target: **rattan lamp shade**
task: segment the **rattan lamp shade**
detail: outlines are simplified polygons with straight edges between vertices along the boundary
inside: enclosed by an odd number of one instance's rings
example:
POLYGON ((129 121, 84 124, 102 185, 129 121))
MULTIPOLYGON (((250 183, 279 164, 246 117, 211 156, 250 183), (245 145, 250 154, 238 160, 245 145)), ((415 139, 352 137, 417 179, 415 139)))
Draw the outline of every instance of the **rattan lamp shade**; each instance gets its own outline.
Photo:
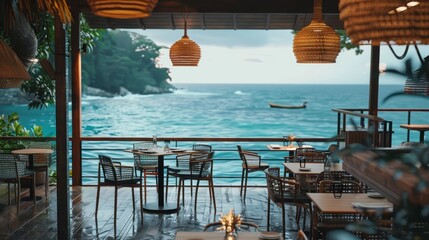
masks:
POLYGON ((198 44, 191 40, 187 35, 186 22, 185 23, 185 33, 183 37, 172 45, 170 49, 169 55, 172 62, 173 66, 198 66, 199 61, 201 56, 201 50, 198 44))
POLYGON ((344 27, 348 36, 349 36, 354 44, 364 43, 370 41, 372 45, 378 45, 382 42, 394 42, 399 45, 414 43, 429 44, 429 1, 425 0, 416 1, 406 0, 339 0, 340 19, 344 22, 344 27))
POLYGON ((340 38, 337 33, 323 22, 322 15, 322 4, 321 0, 314 0, 314 15, 313 19, 309 25, 305 27, 295 35, 293 43, 293 51, 297 60, 297 63, 336 63, 336 58, 340 50, 340 38))
POLYGON ((16 88, 20 86, 24 80, 29 80, 31 79, 24 65, 20 59, 19 59, 15 53, 4 41, 0 40, 0 88, 16 88))
POLYGON ((144 18, 149 16, 159 0, 88 0, 89 7, 91 8, 92 13, 98 16, 110 18, 125 19, 144 18))

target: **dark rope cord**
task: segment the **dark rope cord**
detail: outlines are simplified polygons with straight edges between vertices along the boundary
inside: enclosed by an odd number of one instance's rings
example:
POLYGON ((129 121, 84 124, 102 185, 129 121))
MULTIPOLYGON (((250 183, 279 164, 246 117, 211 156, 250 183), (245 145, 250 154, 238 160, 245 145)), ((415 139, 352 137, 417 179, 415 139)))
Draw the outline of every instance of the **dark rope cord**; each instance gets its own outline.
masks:
POLYGON ((415 48, 419 58, 422 64, 424 63, 424 59, 422 57, 420 52, 416 43, 413 44, 415 48))
POLYGON ((387 43, 387 44, 389 47, 391 51, 396 58, 400 60, 404 59, 408 52, 409 46, 409 44, 407 44, 407 45, 404 52, 401 56, 398 56, 393 49, 390 43, 387 43))

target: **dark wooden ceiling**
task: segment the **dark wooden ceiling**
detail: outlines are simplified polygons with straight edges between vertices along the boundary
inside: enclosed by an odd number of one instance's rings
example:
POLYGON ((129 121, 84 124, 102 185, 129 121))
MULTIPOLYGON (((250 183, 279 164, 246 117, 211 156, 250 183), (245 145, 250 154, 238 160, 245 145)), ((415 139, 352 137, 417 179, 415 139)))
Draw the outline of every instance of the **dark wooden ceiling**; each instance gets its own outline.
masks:
MULTIPOLYGON (((187 18, 188 28, 193 29, 263 29, 267 30, 276 29, 293 29, 298 30, 309 24, 312 19, 313 7, 313 0, 160 0, 152 13, 151 17, 139 19, 116 19, 104 18, 93 15, 90 10, 86 0, 80 0, 80 10, 85 16, 91 27, 96 28, 129 29, 181 29, 184 25, 184 18, 187 18)), ((325 23, 335 29, 343 29, 343 23, 339 20, 338 7, 338 0, 325 0, 323 3, 323 14, 325 23)))

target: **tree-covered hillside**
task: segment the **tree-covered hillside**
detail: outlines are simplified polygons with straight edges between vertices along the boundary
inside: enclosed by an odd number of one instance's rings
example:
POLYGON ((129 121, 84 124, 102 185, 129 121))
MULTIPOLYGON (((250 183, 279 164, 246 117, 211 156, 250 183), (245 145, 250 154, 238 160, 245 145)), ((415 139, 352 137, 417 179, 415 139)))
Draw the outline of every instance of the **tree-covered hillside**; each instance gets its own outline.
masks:
POLYGON ((98 41, 95 42, 95 46, 92 52, 82 56, 82 80, 83 84, 91 87, 98 88, 113 93, 119 93, 120 87, 124 87, 131 92, 140 94, 169 92, 169 89, 174 87, 166 81, 171 79, 169 75, 169 69, 157 66, 157 60, 163 47, 156 44, 151 40, 146 37, 136 33, 125 31, 113 30, 107 30, 98 41))

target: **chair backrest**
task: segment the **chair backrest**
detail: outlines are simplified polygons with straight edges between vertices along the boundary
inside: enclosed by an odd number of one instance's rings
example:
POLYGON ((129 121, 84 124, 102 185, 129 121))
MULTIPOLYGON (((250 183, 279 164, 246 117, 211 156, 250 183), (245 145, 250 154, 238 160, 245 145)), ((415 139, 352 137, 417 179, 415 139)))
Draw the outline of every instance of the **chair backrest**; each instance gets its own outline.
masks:
POLYGON ((193 144, 192 149, 192 150, 197 151, 206 152, 210 152, 212 151, 212 147, 211 145, 203 144, 193 144))
POLYGON ((52 149, 52 145, 51 142, 30 142, 28 146, 26 147, 28 148, 45 149, 52 149))
POLYGON ((117 173, 115 167, 111 158, 107 156, 103 155, 99 155, 99 176, 100 174, 100 168, 102 169, 104 178, 106 182, 116 182, 117 180, 117 173))
POLYGON ((305 151, 298 154, 295 156, 301 156, 305 157, 306 162, 308 163, 312 163, 316 162, 319 163, 323 163, 325 160, 325 156, 322 152, 314 151, 305 151))
POLYGON ((275 167, 273 168, 269 168, 264 171, 266 176, 268 195, 270 199, 277 203, 290 202, 291 200, 295 200, 299 192, 300 187, 299 183, 293 180, 284 179, 280 177, 280 168, 275 167))
POLYGON ((260 166, 261 160, 261 156, 255 152, 247 151, 242 150, 241 146, 239 145, 237 145, 238 152, 241 160, 242 160, 243 164, 244 167, 249 168, 255 168, 260 166))
POLYGON ((16 159, 13 154, 4 153, 0 153, 0 180, 3 179, 10 179, 17 178, 18 176, 18 171, 16 161, 16 159))
MULTIPOLYGON (((33 157, 33 166, 36 167, 43 167, 50 166, 52 163, 52 154, 34 154, 33 157)), ((30 142, 27 148, 46 149, 52 149, 52 145, 51 142, 30 142)))
POLYGON ((197 175, 201 177, 206 177, 212 175, 212 171, 214 151, 211 152, 199 154, 192 154, 190 158, 189 164, 190 164, 191 175, 197 175))
POLYGON ((339 171, 335 171, 331 170, 330 173, 325 173, 324 171, 319 174, 316 180, 317 184, 318 183, 323 180, 348 180, 352 181, 359 182, 357 179, 347 172, 343 170, 339 171))
MULTIPOLYGON (((354 181, 346 180, 342 180, 341 183, 341 188, 342 193, 363 193, 362 186, 361 188, 360 184, 354 181)), ((329 193, 333 192, 333 185, 334 181, 332 180, 323 180, 319 182, 318 187, 318 192, 323 193, 329 193)))
MULTIPOLYGON (((236 231, 239 232, 259 232, 259 227, 257 224, 250 222, 244 222, 242 221, 240 225, 240 227, 236 228, 236 231)), ((223 226, 221 222, 214 222, 208 224, 204 227, 203 231, 208 232, 221 231, 225 231, 220 229, 223 226)))
POLYGON ((151 141, 143 141, 139 142, 133 143, 133 149, 148 149, 153 148, 153 142, 151 141))
POLYGON ((158 157, 156 156, 151 155, 139 154, 134 153, 133 155, 134 157, 134 166, 137 168, 153 167, 157 167, 158 163, 158 157))

